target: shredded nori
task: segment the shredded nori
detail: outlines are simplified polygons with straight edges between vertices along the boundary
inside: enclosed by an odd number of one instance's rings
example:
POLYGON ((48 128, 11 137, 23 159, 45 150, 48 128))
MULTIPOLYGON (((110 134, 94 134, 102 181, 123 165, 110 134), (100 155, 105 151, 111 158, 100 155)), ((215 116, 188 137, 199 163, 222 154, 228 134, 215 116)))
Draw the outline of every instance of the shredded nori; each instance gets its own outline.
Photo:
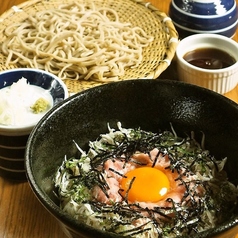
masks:
MULTIPOLYGON (((170 164, 166 169, 178 173, 177 181, 186 188, 181 202, 177 203, 170 198, 166 199, 170 206, 166 207, 160 207, 156 206, 152 209, 144 208, 137 203, 131 204, 127 199, 127 195, 122 196, 123 202, 116 202, 112 201, 108 204, 103 203, 88 197, 81 202, 90 204, 92 209, 97 215, 96 217, 106 223, 104 228, 111 232, 115 232, 124 236, 135 236, 147 232, 151 229, 146 226, 148 223, 152 224, 158 235, 157 237, 175 237, 183 235, 192 235, 202 230, 206 225, 202 219, 206 211, 214 215, 215 223, 223 222, 221 214, 230 213, 237 199, 237 189, 236 196, 229 197, 230 192, 234 194, 233 188, 226 180, 222 181, 223 186, 220 186, 216 178, 212 179, 202 180, 195 179, 191 181, 184 181, 184 177, 195 175, 198 165, 201 173, 207 174, 205 172, 211 173, 212 168, 215 168, 214 176, 219 173, 216 159, 200 146, 194 139, 189 137, 181 138, 169 131, 165 131, 160 133, 155 133, 144 131, 140 129, 133 129, 128 133, 122 133, 114 137, 113 142, 108 142, 101 137, 96 141, 101 141, 102 145, 98 148, 90 148, 95 151, 95 156, 89 159, 91 168, 89 172, 84 172, 79 164, 79 173, 70 177, 76 183, 84 184, 89 190, 98 185, 108 198, 109 197, 107 192, 109 187, 103 175, 103 166, 106 161, 110 159, 123 161, 125 163, 132 162, 142 164, 131 157, 137 152, 148 154, 150 157, 150 151, 157 147, 159 151, 151 167, 156 166, 158 155, 169 156, 170 164), (129 225, 139 219, 145 219, 146 224, 123 230, 118 228, 122 226, 129 225), (120 217, 120 219, 113 219, 113 216, 106 216, 113 213, 120 217), (106 226, 109 221, 110 226, 106 226)), ((114 173, 123 177, 124 175, 113 169, 109 169, 114 173)), ((133 186, 133 179, 130 185, 133 186)))

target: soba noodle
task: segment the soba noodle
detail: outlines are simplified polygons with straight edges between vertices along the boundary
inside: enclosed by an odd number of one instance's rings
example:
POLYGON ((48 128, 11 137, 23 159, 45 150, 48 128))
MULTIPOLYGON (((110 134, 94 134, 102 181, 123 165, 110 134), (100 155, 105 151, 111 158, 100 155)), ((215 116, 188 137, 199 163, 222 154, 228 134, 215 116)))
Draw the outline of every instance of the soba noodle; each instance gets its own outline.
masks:
POLYGON ((142 50, 153 40, 153 36, 147 36, 146 32, 140 27, 134 27, 129 23, 124 23, 120 22, 118 14, 115 10, 104 7, 97 8, 93 3, 90 5, 83 5, 76 2, 70 5, 62 5, 57 9, 51 9, 38 12, 33 16, 29 16, 25 21, 8 26, 5 30, 6 39, 1 46, 3 52, 7 57, 6 65, 15 64, 19 64, 24 67, 30 67, 43 69, 55 74, 63 79, 78 79, 106 81, 111 81, 118 80, 118 77, 124 74, 125 68, 138 66, 142 60, 142 50))

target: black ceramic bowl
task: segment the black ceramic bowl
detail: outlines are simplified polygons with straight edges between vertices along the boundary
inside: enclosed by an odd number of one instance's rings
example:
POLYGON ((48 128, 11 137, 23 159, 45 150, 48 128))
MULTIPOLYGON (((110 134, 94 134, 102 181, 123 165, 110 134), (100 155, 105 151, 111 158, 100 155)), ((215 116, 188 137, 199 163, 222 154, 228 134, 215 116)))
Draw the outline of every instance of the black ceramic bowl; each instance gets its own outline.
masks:
MULTIPOLYGON (((27 121, 27 117, 25 125, 6 125, 0 124, 0 176, 10 179, 17 180, 26 180, 25 172, 24 159, 25 149, 27 140, 30 133, 36 122, 27 121)), ((68 93, 67 88, 63 81, 54 75, 45 71, 37 69, 20 68, 16 69, 13 69, 0 72, 0 89, 10 86, 17 81, 23 77, 27 79, 27 82, 31 85, 37 86, 44 89, 48 93, 52 96, 54 106, 68 97, 68 93)))
MULTIPOLYGON (((230 180, 237 185, 238 181, 238 106, 227 98, 206 89, 176 81, 160 80, 129 80, 100 86, 77 94, 67 99, 48 113, 33 130, 29 138, 25 155, 28 180, 35 194, 48 211, 58 220, 71 237, 119 237, 118 235, 101 232, 76 221, 62 211, 59 207, 54 195, 52 178, 65 156, 73 156, 76 152, 75 144, 71 142, 74 140, 85 150, 89 140, 95 140, 99 134, 108 132, 107 123, 110 123, 111 128, 116 128, 116 124, 119 120, 125 128, 135 128, 139 127, 145 130, 154 131, 170 129, 171 122, 176 132, 182 135, 194 131, 196 135, 201 135, 202 130, 206 136, 206 147, 218 159, 228 157, 226 169, 230 180)), ((209 237, 227 230, 238 223, 238 211, 237 214, 215 229, 204 232, 193 237, 209 237)))

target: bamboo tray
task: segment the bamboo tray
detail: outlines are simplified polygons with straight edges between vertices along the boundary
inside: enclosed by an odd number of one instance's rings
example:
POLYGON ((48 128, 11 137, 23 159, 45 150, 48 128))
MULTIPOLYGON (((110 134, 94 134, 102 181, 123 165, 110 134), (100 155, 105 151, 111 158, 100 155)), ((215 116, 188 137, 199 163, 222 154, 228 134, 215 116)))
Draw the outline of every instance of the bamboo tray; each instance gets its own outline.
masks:
MULTIPOLYGON (((178 41, 178 35, 170 18, 165 13, 160 11, 149 3, 139 0, 76 0, 83 3, 89 1, 93 1, 96 6, 100 6, 109 7, 117 11, 121 22, 129 22, 134 26, 140 27, 148 34, 154 37, 154 41, 149 44, 148 46, 143 49, 143 61, 137 68, 127 68, 124 75, 118 79, 122 80, 144 78, 157 78, 170 64, 174 56, 178 41)), ((30 0, 12 8, 7 11, 0 16, 0 45, 5 39, 4 30, 9 24, 22 22, 30 15, 34 15, 36 12, 47 9, 54 9, 62 3, 69 3, 73 0, 30 0)), ((76 93, 89 88, 102 84, 103 83, 93 81, 66 79, 64 81, 68 87, 69 93, 76 93)), ((21 65, 6 65, 6 57, 0 50, 0 71, 8 69, 21 67, 21 65)))

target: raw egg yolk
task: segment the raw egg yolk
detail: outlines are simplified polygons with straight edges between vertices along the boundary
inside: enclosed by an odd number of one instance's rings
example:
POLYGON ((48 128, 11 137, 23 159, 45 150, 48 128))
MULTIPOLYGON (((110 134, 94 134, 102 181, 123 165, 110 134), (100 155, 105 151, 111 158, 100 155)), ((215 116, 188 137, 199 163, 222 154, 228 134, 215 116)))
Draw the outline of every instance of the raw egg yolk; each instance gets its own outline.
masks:
POLYGON ((158 169, 150 167, 141 167, 130 171, 125 174, 120 183, 120 187, 122 190, 121 194, 125 197, 125 195, 130 202, 156 202, 160 200, 164 197, 168 191, 170 187, 170 183, 168 178, 165 173, 158 169))

